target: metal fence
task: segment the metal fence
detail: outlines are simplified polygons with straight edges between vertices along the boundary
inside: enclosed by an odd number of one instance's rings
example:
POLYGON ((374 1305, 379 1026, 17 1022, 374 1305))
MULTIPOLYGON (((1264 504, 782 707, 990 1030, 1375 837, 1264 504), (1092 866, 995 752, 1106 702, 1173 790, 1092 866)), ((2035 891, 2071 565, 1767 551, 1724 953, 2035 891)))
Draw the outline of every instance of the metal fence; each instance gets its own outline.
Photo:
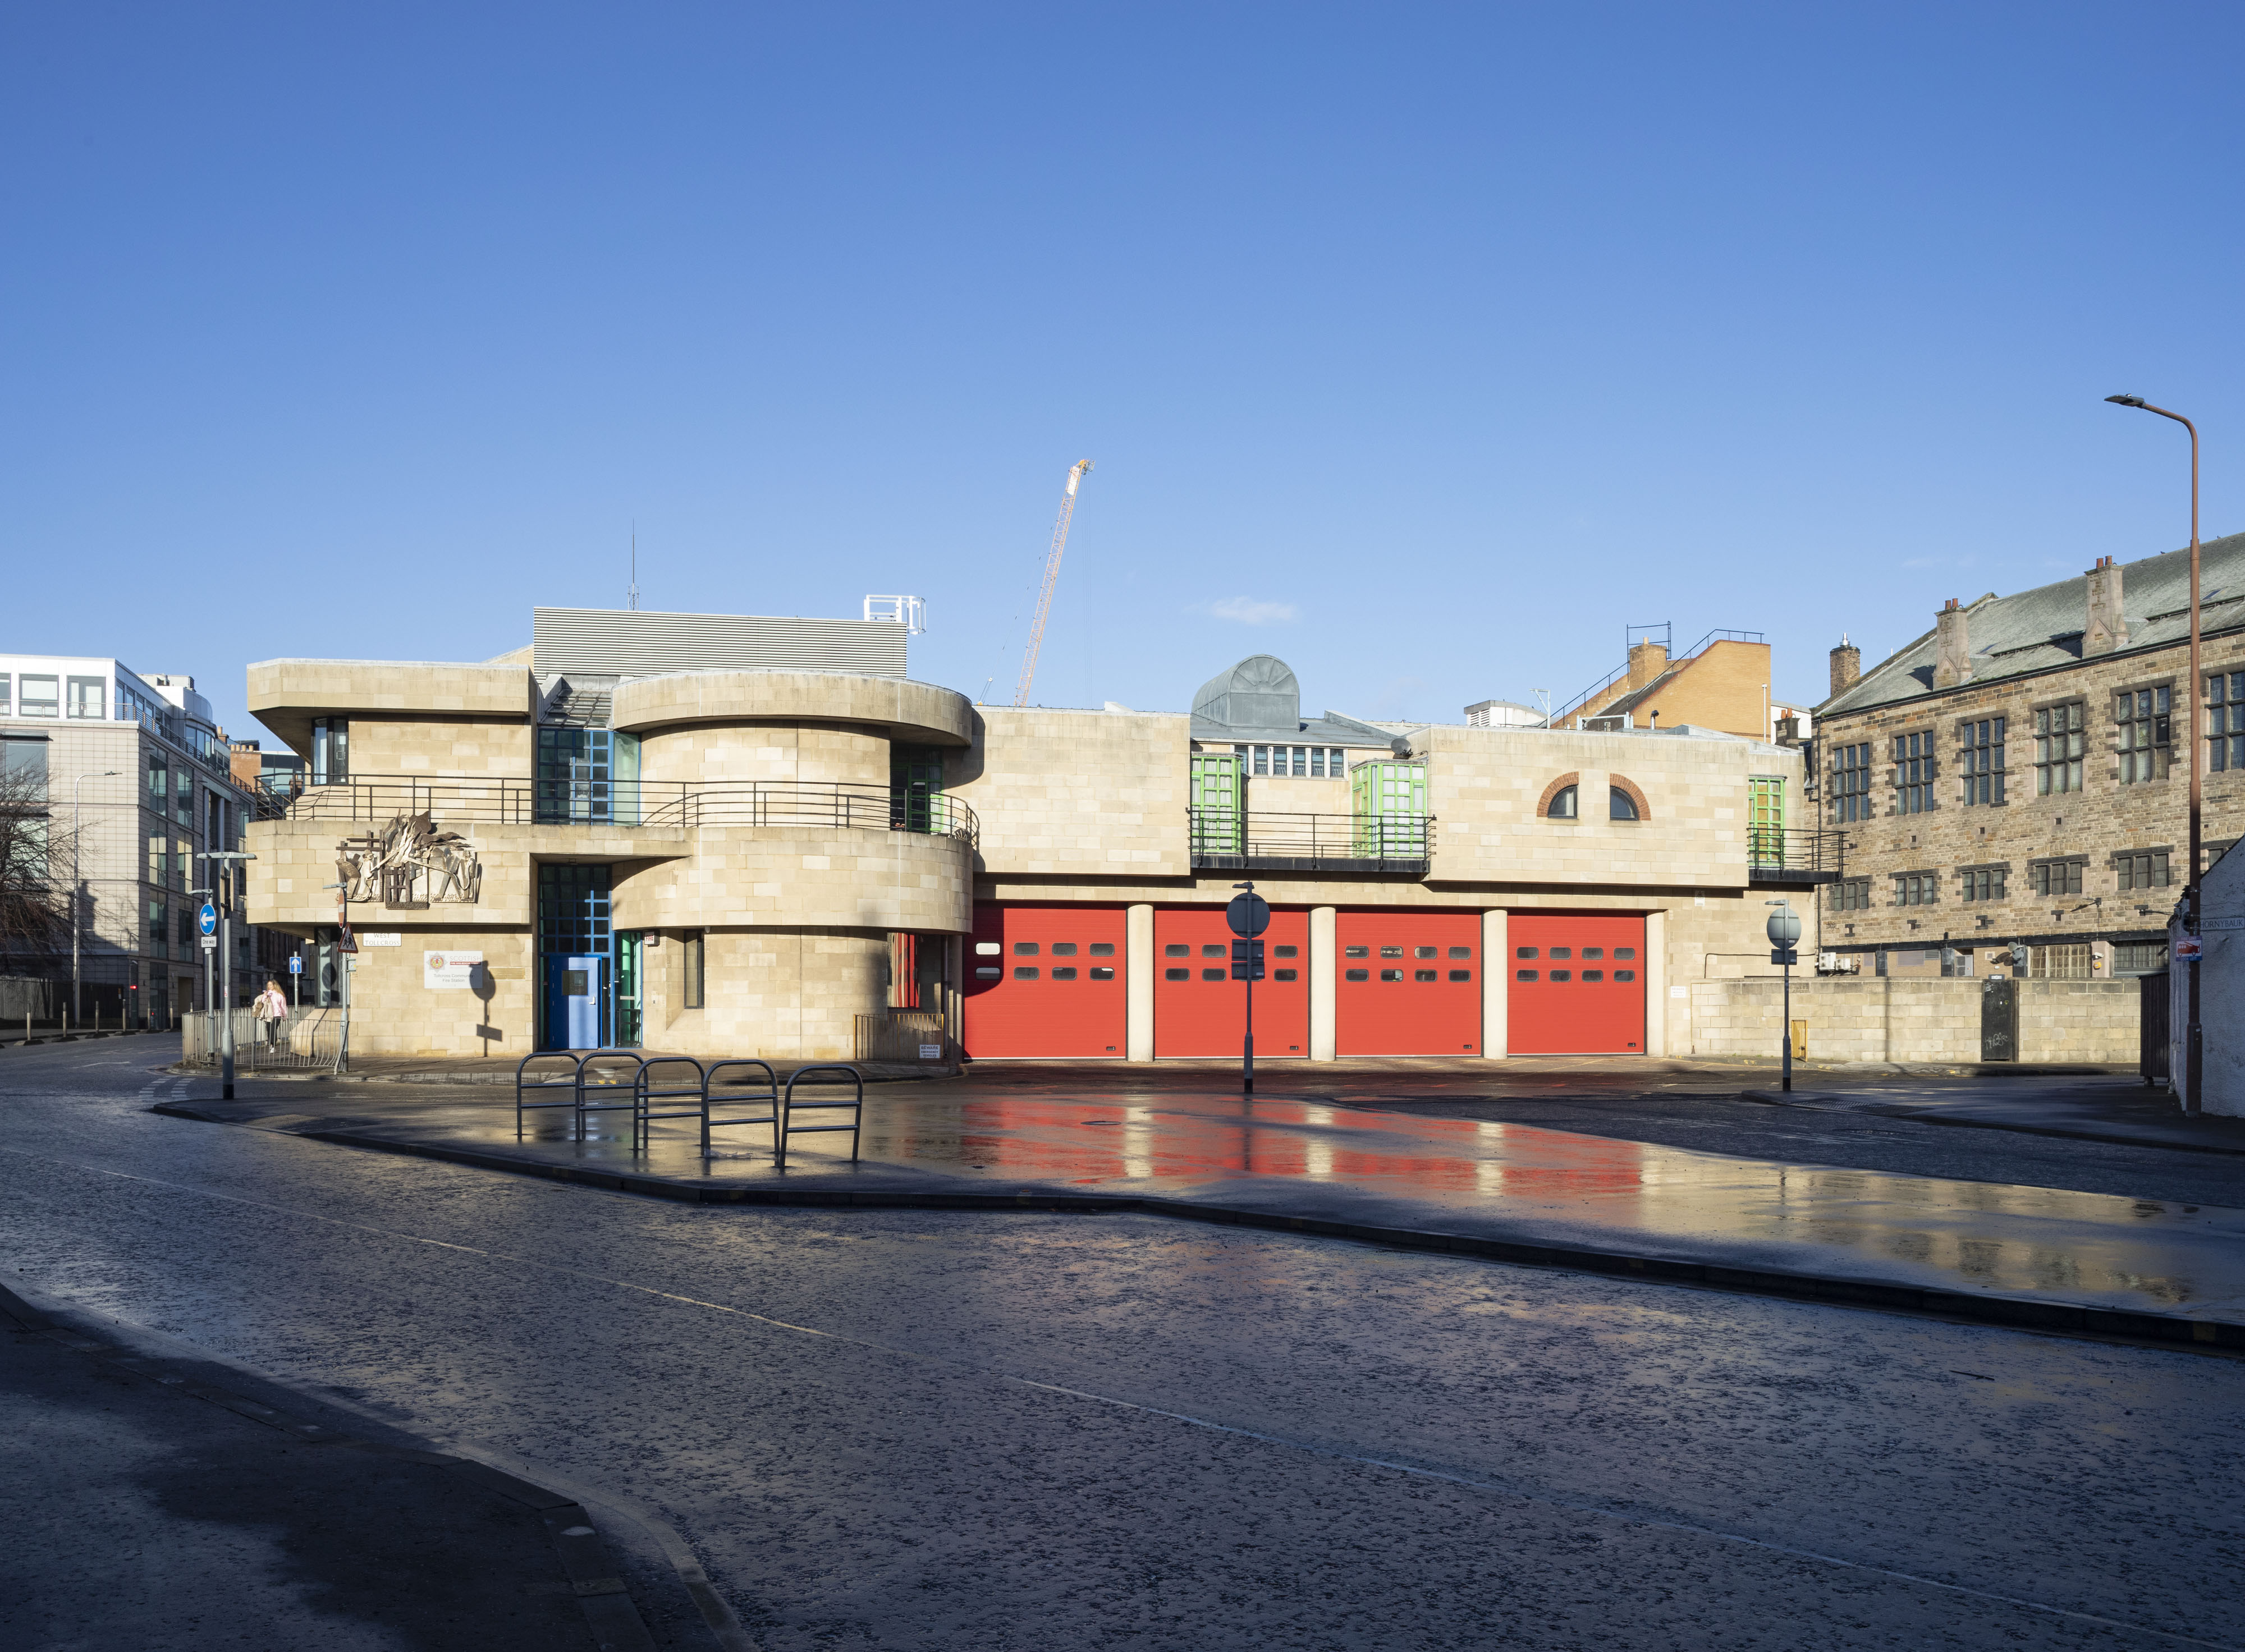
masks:
POLYGON ((1307 869, 1323 863, 1348 863, 1352 870, 1373 865, 1380 870, 1423 872, 1429 863, 1436 823, 1431 815, 1362 816, 1244 812, 1195 808, 1188 811, 1190 852, 1196 865, 1252 868, 1258 863, 1280 863, 1291 869, 1307 869))
POLYGON ((841 783, 798 783, 548 780, 360 775, 338 784, 312 788, 287 802, 288 819, 379 823, 402 815, 431 814, 448 826, 478 823, 674 828, 784 826, 902 831, 977 842, 980 822, 963 800, 919 789, 841 783))
POLYGON ((226 1017, 233 1017, 236 1071, 331 1069, 336 1065, 342 1040, 343 1019, 340 1007, 294 1009, 286 1020, 262 1020, 245 1008, 225 1012, 195 1012, 182 1017, 183 1059, 187 1063, 213 1067, 220 1064, 226 1017))
POLYGON ((1789 875, 1817 882, 1837 881, 1844 872, 1845 835, 1839 830, 1751 825, 1747 829, 1747 858, 1752 880, 1762 881, 1789 875))

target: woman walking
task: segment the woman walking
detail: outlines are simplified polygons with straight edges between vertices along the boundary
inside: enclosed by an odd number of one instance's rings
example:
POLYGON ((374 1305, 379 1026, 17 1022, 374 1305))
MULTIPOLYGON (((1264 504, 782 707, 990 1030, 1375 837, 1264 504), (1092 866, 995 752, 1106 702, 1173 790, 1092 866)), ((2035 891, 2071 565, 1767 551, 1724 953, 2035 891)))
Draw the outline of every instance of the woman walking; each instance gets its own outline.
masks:
POLYGON ((254 1000, 253 1013, 263 1033, 263 1042, 268 1049, 277 1048, 278 1030, 286 1024, 289 1012, 287 999, 277 980, 268 978, 264 989, 254 1000))

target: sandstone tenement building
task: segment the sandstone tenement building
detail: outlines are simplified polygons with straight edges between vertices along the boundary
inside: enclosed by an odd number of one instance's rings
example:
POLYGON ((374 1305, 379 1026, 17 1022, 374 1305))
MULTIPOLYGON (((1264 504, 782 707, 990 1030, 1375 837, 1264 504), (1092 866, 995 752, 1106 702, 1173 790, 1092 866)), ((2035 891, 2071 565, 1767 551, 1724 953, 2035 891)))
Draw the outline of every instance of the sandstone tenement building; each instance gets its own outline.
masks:
POLYGON ((1812 770, 1821 821, 1845 834, 1847 877, 1823 892, 1820 946, 1860 960, 1866 974, 2011 973, 2012 943, 2028 947, 2032 975, 2084 979, 2164 969, 2166 921, 2186 881, 2187 762, 2206 765, 2204 829, 2209 861, 2245 831, 2245 534, 2202 545, 2202 680, 2188 680, 2188 554, 2181 550, 2123 565, 2107 557, 2082 576, 2022 592, 1944 606, 1933 629, 1859 677, 1857 650, 1845 643, 1832 651, 1831 697, 1817 708, 1812 770))

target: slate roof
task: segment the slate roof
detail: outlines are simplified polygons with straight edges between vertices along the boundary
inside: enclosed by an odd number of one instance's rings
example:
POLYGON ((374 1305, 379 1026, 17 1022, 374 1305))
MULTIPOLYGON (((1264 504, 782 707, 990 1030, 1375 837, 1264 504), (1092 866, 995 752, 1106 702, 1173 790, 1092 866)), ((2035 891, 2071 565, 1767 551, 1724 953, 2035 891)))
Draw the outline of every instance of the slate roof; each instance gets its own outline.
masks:
MULTIPOLYGON (((1973 672, 1969 687, 2079 664, 2087 614, 2086 575, 2006 596, 1987 595, 1966 606, 1967 640, 1973 672)), ((2187 640, 2188 633, 2188 553, 2186 548, 2121 565, 2121 601, 2128 642, 2113 658, 2187 640)), ((1936 633, 1930 630, 1867 672, 1853 685, 1814 708, 1819 721, 1932 695, 1936 633)), ((2245 627, 2245 533, 2201 542, 2201 630, 2206 635, 2245 627)))

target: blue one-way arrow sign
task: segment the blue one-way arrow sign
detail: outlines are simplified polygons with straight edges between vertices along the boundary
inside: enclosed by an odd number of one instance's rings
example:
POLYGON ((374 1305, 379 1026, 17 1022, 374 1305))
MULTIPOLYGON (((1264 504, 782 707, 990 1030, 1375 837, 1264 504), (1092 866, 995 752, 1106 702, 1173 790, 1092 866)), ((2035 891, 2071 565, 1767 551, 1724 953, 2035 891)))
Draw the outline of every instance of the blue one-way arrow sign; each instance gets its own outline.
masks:
POLYGON ((198 926, 200 933, 206 936, 214 935, 218 924, 218 915, 214 904, 207 901, 200 907, 198 916, 198 926))

